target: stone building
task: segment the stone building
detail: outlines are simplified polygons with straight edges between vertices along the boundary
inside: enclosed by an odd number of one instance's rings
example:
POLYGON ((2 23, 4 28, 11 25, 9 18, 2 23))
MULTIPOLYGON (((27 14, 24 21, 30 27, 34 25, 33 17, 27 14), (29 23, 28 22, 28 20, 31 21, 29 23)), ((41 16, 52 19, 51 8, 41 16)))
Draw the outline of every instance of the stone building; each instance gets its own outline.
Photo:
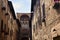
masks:
MULTIPOLYGON (((38 9, 38 6, 35 6, 34 9, 34 13, 33 11, 34 15, 32 21, 32 36, 33 38, 31 39, 36 40, 60 40, 60 32, 59 28, 60 30, 59 24, 60 26, 60 14, 59 16, 60 10, 59 12, 60 8, 60 1, 58 0, 40 0, 40 6, 38 9), (39 13, 38 11, 40 9, 39 13), (40 17, 40 21, 39 19, 40 17), (37 8, 37 9, 36 10, 36 8, 37 8), (40 14, 40 15, 39 16, 39 14, 40 14), (39 20, 39 21, 38 22, 38 20, 39 20)), ((35 5, 37 5, 37 0, 36 3, 35 5)))
POLYGON ((41 20, 41 9, 40 4, 40 0, 36 0, 36 2, 33 9, 34 10, 33 13, 32 26, 32 40, 39 40, 40 36, 39 35, 39 30, 42 28, 40 26, 42 25, 41 20))
POLYGON ((9 40, 7 39, 12 40, 16 40, 17 36, 16 35, 18 30, 18 26, 16 18, 14 9, 11 1, 5 0, 0 0, 0 40, 9 40))
POLYGON ((0 0, 0 40, 5 40, 5 35, 8 35, 8 22, 7 21, 8 19, 6 13, 7 15, 6 11, 7 11, 6 7, 7 9, 7 0, 0 0))
POLYGON ((47 2, 47 0, 45 0, 45 8, 46 12, 45 10, 46 18, 46 24, 47 30, 46 28, 47 32, 47 35, 48 39, 46 40, 60 40, 60 35, 59 37, 60 33, 59 30, 60 26, 59 28, 60 22, 60 14, 59 16, 60 10, 59 12, 60 8, 60 1, 58 0, 52 0, 48 1, 48 5, 47 2))
POLYGON ((8 17, 8 23, 9 31, 9 35, 7 36, 7 40, 9 39, 10 40, 17 40, 17 38, 18 26, 16 18, 15 13, 12 2, 10 1, 8 1, 7 9, 8 17))
POLYGON ((21 25, 18 30, 19 30, 19 35, 20 33, 19 38, 20 36, 19 40, 29 40, 30 38, 30 34, 31 32, 30 31, 31 27, 29 26, 30 24, 31 13, 17 13, 17 19, 19 19, 20 25, 21 25))

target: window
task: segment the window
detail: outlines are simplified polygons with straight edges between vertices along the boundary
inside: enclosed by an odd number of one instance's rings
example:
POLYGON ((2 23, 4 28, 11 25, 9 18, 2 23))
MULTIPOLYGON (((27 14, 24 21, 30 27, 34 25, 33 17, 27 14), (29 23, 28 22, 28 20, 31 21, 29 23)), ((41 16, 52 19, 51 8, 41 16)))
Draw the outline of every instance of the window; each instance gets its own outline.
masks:
POLYGON ((33 25, 33 30, 35 33, 35 25, 33 25))
POLYGON ((45 4, 43 4, 42 7, 43 14, 43 18, 45 18, 45 4))
POLYGON ((28 24, 29 24, 29 21, 21 21, 21 24, 25 24, 23 25, 28 24))
POLYGON ((3 32, 3 20, 1 20, 1 32, 3 32))
POLYGON ((42 5, 43 17, 42 22, 45 22, 45 4, 42 5))
POLYGON ((2 29, 4 33, 6 30, 6 24, 3 23, 2 29))
POLYGON ((11 17, 11 23, 13 26, 13 19, 11 17))
POLYGON ((9 30, 7 26, 6 28, 6 24, 4 24, 4 27, 5 33, 3 34, 8 35, 9 34, 9 30))
POLYGON ((56 29, 52 30, 55 31, 56 31, 56 29))
POLYGON ((36 27, 35 36, 39 35, 38 34, 38 25, 37 27, 38 23, 36 23, 36 27))
POLYGON ((6 32, 6 25, 5 23, 3 28, 6 32))
POLYGON ((1 32, 5 32, 6 30, 6 23, 5 25, 2 19, 1 22, 1 32))
POLYGON ((37 29, 37 22, 36 24, 36 31, 37 29))

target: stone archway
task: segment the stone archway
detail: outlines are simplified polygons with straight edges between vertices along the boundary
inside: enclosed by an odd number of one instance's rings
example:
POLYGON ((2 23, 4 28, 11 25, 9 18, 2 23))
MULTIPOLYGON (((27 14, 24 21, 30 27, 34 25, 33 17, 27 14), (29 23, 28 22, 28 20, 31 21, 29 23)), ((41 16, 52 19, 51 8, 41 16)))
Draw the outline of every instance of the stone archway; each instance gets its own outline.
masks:
POLYGON ((58 37, 54 37, 53 40, 60 40, 60 36, 56 36, 58 37))
POLYGON ((60 22, 58 25, 54 26, 51 30, 51 35, 53 40, 60 40, 60 22))
POLYGON ((60 40, 60 37, 58 33, 58 29, 57 31, 54 27, 52 30, 52 32, 51 30, 53 40, 60 40))

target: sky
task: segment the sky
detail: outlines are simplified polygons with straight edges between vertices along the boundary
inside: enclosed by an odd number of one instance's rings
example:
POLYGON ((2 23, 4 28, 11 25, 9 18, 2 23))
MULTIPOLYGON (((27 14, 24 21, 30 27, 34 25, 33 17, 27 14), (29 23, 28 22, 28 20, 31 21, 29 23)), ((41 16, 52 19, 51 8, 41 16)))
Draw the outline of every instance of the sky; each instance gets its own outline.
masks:
POLYGON ((8 1, 12 1, 15 12, 16 13, 30 13, 31 11, 31 0, 10 0, 8 1))

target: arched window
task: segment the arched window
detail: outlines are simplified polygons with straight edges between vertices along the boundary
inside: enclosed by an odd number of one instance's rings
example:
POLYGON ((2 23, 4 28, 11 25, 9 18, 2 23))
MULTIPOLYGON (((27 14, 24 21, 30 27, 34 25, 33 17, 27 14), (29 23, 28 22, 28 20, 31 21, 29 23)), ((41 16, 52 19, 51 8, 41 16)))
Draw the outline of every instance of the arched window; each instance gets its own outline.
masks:
POLYGON ((53 31, 56 31, 56 29, 53 29, 53 31))
POLYGON ((29 16, 27 15, 22 15, 20 18, 20 20, 24 21, 28 21, 29 20, 29 16))

